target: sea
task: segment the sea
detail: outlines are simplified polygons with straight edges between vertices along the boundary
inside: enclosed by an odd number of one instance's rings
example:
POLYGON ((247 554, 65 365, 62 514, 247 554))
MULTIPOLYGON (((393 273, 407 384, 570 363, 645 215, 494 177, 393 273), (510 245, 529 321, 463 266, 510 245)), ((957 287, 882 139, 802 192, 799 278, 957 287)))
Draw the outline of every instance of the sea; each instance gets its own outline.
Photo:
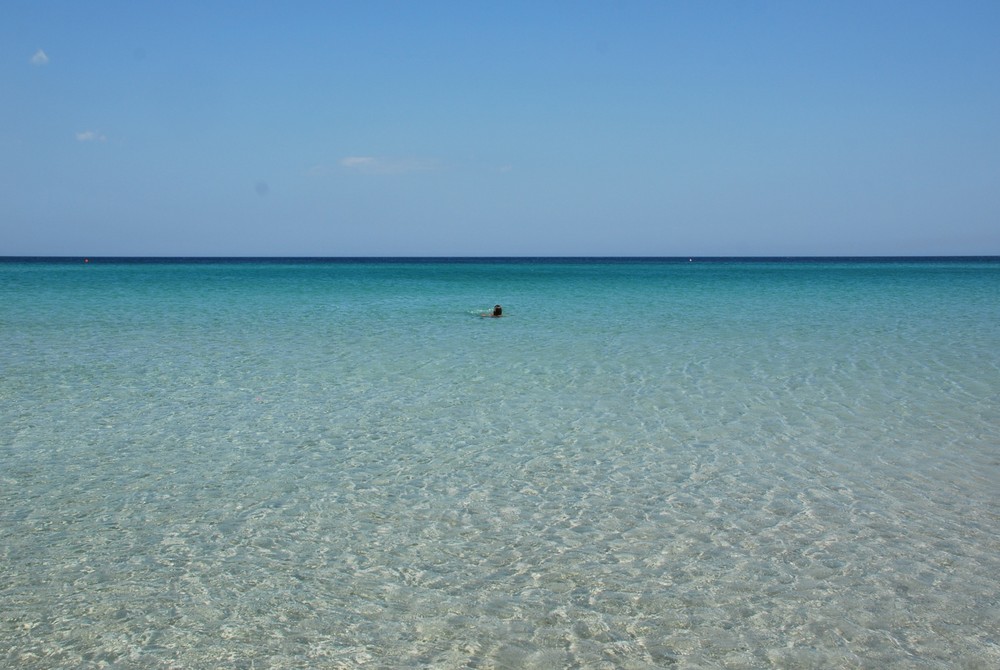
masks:
POLYGON ((1000 668, 1000 258, 702 258, 226 259, 0 258, 0 666, 15 668, 984 668, 1000 668), (502 318, 482 317, 500 303, 502 318))

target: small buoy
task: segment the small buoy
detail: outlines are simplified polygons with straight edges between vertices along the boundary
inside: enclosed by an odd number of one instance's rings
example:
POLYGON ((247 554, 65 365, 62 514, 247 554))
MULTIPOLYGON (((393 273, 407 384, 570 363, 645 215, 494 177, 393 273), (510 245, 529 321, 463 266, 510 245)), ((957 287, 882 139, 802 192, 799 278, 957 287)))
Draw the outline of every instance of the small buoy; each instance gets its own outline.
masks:
POLYGON ((87 263, 89 263, 89 258, 85 258, 84 262, 87 263))

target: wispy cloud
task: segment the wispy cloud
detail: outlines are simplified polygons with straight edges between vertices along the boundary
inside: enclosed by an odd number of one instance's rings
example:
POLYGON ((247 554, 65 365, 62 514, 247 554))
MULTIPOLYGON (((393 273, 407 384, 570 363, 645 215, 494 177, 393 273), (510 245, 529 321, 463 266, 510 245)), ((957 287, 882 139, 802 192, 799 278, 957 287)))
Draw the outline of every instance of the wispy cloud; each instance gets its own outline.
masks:
POLYGON ((350 168, 361 169, 374 167, 377 163, 376 159, 373 157, 352 156, 341 159, 340 164, 345 167, 350 168))
POLYGON ((104 134, 91 130, 81 131, 75 134, 77 141, 82 142, 104 142, 108 139, 104 134))
POLYGON ((438 168, 438 164, 435 160, 411 158, 394 158, 363 156, 350 156, 340 159, 339 164, 344 168, 367 174, 400 174, 432 171, 438 168))
POLYGON ((330 175, 333 170, 328 164, 320 163, 310 167, 305 171, 305 175, 309 177, 324 177, 330 175))
POLYGON ((31 64, 38 66, 43 66, 49 63, 49 58, 45 52, 41 49, 38 49, 35 53, 30 60, 31 64))

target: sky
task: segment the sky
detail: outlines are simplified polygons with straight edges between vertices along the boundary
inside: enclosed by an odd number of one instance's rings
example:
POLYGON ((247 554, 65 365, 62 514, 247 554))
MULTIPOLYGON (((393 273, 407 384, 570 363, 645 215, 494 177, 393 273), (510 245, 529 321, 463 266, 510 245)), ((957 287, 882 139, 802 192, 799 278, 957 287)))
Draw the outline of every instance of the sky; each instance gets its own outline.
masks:
POLYGON ((195 1, 5 1, 0 9, 0 256, 748 256, 999 255, 1000 248, 1000 2, 892 0, 818 2, 638 1, 195 1))

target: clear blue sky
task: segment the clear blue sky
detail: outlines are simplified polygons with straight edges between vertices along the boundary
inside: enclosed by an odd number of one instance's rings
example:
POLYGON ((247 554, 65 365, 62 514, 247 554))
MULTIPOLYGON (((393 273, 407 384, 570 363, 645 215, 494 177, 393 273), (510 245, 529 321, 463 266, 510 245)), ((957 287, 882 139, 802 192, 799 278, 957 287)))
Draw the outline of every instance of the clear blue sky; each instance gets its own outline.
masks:
POLYGON ((282 2, 5 0, 0 11, 0 255, 829 255, 1000 254, 1000 1, 986 1, 595 2, 433 1, 282 2))

